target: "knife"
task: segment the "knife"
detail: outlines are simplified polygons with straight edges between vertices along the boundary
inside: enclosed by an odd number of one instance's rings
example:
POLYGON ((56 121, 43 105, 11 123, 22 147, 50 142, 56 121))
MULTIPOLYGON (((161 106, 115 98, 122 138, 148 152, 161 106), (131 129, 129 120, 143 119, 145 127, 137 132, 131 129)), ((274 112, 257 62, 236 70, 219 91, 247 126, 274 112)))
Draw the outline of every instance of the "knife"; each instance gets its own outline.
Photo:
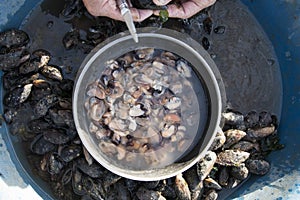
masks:
POLYGON ((117 0, 117 2, 121 12, 121 14, 123 17, 128 29, 129 29, 130 34, 132 35, 133 39, 137 44, 138 40, 138 37, 136 31, 135 25, 134 25, 132 16, 127 3, 126 0, 117 0))

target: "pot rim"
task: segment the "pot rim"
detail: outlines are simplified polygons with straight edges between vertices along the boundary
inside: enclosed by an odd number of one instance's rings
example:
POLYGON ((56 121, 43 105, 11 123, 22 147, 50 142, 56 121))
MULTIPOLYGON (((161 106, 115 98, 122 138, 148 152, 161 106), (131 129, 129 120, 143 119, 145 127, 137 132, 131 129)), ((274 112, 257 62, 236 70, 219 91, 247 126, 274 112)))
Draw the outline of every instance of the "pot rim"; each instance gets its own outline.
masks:
MULTIPOLYGON (((194 40, 187 35, 180 33, 176 31, 163 28, 159 29, 153 28, 140 28, 137 29, 140 42, 136 44, 128 32, 118 34, 112 37, 100 44, 94 49, 91 52, 84 60, 77 74, 73 95, 73 113, 75 125, 81 140, 83 144, 95 160, 108 170, 120 176, 134 180, 147 181, 151 181, 160 180, 172 177, 188 169, 205 156, 219 128, 221 117, 222 106, 225 100, 225 92, 224 85, 219 71, 207 52, 194 40), (111 47, 117 46, 123 42, 129 42, 128 52, 135 49, 139 44, 141 44, 144 38, 158 38, 163 40, 167 40, 181 47, 185 50, 192 54, 200 61, 208 75, 212 84, 207 86, 210 94, 208 94, 210 98, 211 91, 215 92, 212 101, 214 101, 211 105, 213 111, 209 114, 213 115, 208 122, 208 127, 206 131, 210 133, 210 135, 205 137, 205 146, 201 145, 201 150, 196 157, 186 162, 173 164, 163 168, 137 171, 126 169, 121 169, 120 167, 116 166, 102 158, 95 148, 92 147, 91 139, 86 137, 88 134, 80 124, 81 120, 79 116, 78 106, 84 106, 82 105, 78 105, 78 97, 84 77, 89 68, 98 57, 106 51, 109 51, 111 47)), ((118 53, 119 57, 124 53, 118 53)))

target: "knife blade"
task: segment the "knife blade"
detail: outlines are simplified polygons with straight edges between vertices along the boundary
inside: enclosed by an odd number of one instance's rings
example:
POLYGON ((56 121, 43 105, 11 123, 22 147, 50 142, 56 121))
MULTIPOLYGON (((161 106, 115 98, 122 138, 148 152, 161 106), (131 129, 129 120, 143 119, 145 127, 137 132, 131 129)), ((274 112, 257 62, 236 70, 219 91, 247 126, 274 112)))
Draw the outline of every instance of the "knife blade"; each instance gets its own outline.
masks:
POLYGON ((121 12, 121 14, 123 17, 129 31, 132 36, 134 41, 137 43, 138 41, 138 35, 137 35, 135 26, 133 20, 132 16, 127 3, 126 0, 118 0, 117 2, 121 12))

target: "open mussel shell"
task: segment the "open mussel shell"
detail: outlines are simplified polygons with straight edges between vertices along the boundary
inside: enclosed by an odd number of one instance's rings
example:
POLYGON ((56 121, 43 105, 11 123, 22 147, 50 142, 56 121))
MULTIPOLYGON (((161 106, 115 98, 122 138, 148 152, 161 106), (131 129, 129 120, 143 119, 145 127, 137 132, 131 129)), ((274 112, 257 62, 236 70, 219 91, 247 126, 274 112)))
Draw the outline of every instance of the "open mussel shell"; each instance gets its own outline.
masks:
POLYGON ((143 28, 137 30, 139 39, 139 43, 135 43, 131 36, 128 32, 121 33, 105 41, 92 50, 82 64, 76 78, 73 94, 73 109, 74 121, 81 140, 88 151, 92 156, 97 161, 104 167, 116 174, 133 180, 150 181, 165 179, 176 175, 188 169, 198 161, 204 157, 216 134, 221 122, 221 113, 226 102, 224 86, 219 71, 208 53, 204 50, 202 46, 187 35, 168 29, 143 28), (120 166, 116 161, 109 159, 99 150, 98 143, 94 141, 94 138, 89 131, 89 126, 87 122, 88 117, 85 110, 86 89, 89 83, 93 83, 104 70, 106 61, 116 59, 127 53, 142 48, 153 48, 168 51, 177 54, 190 63, 199 79, 198 81, 205 90, 205 95, 198 100, 198 102, 206 102, 202 109, 207 110, 200 114, 199 128, 197 132, 200 139, 193 144, 193 148, 188 151, 179 159, 174 163, 164 167, 160 167, 153 169, 134 170, 124 166, 120 166))

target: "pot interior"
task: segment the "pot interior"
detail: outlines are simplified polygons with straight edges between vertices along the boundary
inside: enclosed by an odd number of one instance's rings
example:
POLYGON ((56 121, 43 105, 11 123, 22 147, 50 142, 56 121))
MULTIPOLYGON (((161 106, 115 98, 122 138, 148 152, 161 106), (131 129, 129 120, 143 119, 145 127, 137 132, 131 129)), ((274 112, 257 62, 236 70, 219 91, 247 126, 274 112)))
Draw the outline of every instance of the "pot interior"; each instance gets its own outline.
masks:
POLYGON ((73 96, 73 110, 75 123, 77 127, 78 132, 83 143, 87 149, 96 160, 105 167, 118 175, 137 180, 157 180, 173 176, 178 173, 185 170, 191 166, 202 157, 210 145, 220 123, 220 117, 222 102, 219 85, 215 76, 216 67, 203 48, 186 35, 167 29, 161 29, 145 28, 138 30, 139 43, 135 43, 128 33, 119 35, 112 38, 95 48, 82 64, 76 80, 73 96), (90 134, 84 108, 85 94, 88 84, 94 81, 101 73, 104 69, 105 64, 108 60, 115 59, 126 53, 137 49, 146 47, 159 49, 169 51, 176 54, 191 63, 194 71, 199 79, 194 89, 197 94, 200 109, 199 118, 197 137, 199 140, 193 142, 193 148, 188 151, 175 163, 164 168, 159 168, 148 170, 131 170, 123 166, 112 166, 112 162, 103 156, 100 152, 93 138, 90 134))

